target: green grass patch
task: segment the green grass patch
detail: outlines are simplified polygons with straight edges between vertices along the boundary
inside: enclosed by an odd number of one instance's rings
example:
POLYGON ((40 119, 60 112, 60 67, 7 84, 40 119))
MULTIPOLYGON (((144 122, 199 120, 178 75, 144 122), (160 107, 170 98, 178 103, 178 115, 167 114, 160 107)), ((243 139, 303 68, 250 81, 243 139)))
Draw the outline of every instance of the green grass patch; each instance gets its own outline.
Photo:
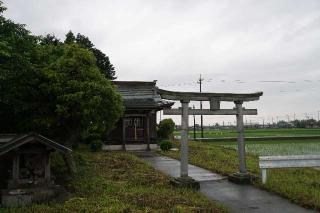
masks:
MULTIPOLYGON (((320 171, 315 169, 309 168, 304 169, 298 168, 300 169, 276 169, 268 170, 268 179, 266 184, 264 185, 258 180, 254 185, 263 189, 274 192, 302 206, 319 210, 320 208, 320 186, 319 182, 320 178, 320 171)), ((189 141, 189 161, 190 163, 223 175, 228 175, 238 171, 239 167, 238 155, 236 150, 223 147, 214 143, 197 142, 189 141)), ((258 157, 257 155, 247 154, 247 167, 250 173, 259 176, 258 157)), ((161 152, 161 154, 178 159, 180 158, 180 152, 176 151, 170 151, 168 152, 161 152)), ((175 146, 179 147, 179 142, 174 142, 175 146)))
MULTIPOLYGON (((83 149, 74 153, 78 170, 77 174, 69 180, 64 180, 63 184, 72 195, 70 198, 63 202, 51 202, 43 204, 33 204, 32 206, 20 208, 0 209, 0 212, 44 212, 48 213, 53 212, 172 212, 227 212, 226 208, 217 203, 208 201, 204 196, 197 192, 187 189, 178 189, 170 185, 170 178, 154 169, 142 160, 132 154, 123 152, 99 152, 93 153, 83 149)), ((57 163, 59 169, 61 162, 59 159, 55 159, 53 163, 57 163)), ((61 175, 65 171, 61 170, 57 172, 61 175)))

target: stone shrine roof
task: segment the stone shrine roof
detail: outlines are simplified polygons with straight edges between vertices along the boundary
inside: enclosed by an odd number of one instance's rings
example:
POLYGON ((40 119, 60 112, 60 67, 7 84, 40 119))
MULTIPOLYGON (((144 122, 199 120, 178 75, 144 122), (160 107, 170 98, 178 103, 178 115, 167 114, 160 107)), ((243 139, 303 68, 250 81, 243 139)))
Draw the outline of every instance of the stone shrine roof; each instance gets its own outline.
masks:
POLYGON ((64 153, 71 152, 72 150, 62 145, 43 136, 35 133, 30 133, 28 134, 0 134, 0 155, 2 155, 27 143, 33 143, 35 142, 43 144, 53 149, 64 153))

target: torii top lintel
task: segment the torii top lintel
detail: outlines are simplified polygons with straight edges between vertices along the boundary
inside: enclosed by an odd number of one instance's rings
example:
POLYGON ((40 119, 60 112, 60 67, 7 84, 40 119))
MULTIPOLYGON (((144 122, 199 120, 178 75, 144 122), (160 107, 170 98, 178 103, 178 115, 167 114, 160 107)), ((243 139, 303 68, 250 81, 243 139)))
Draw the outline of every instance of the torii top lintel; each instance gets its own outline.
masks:
POLYGON ((243 102, 254 101, 259 100, 260 96, 262 96, 264 92, 246 93, 209 93, 189 92, 184 92, 170 91, 157 88, 159 94, 160 94, 161 98, 169 100, 177 100, 192 101, 190 100, 197 101, 210 101, 214 100, 221 101, 226 101, 235 102, 239 101, 243 102))

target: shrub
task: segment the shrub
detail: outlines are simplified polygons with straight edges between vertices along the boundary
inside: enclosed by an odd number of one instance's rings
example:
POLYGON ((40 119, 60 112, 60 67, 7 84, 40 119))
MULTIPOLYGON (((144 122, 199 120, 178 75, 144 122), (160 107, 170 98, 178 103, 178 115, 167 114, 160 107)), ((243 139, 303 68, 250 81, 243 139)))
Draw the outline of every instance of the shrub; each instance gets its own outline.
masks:
POLYGON ((158 126, 158 132, 157 130, 158 137, 168 139, 173 133, 175 126, 175 124, 173 120, 171 119, 165 119, 161 121, 158 126))
POLYGON ((85 132, 87 133, 83 134, 82 139, 83 142, 87 144, 92 144, 90 143, 97 140, 101 140, 102 136, 101 138, 101 134, 97 133, 91 133, 85 132))
POLYGON ((102 145, 103 145, 101 140, 94 140, 90 143, 90 147, 91 151, 96 152, 101 150, 102 149, 102 145))
POLYGON ((160 143, 160 149, 163 151, 169 151, 173 146, 172 142, 168 141, 164 141, 160 143))

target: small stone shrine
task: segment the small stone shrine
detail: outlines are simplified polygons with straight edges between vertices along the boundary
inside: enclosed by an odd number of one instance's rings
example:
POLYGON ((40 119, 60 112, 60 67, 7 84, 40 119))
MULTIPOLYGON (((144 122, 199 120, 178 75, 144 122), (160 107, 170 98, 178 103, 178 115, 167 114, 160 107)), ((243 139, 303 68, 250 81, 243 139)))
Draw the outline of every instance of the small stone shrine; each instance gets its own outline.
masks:
POLYGON ((0 135, 0 177, 1 201, 0 206, 4 207, 21 206, 29 204, 33 202, 47 200, 53 197, 59 191, 59 187, 55 185, 51 177, 50 154, 55 151, 59 151, 64 155, 72 150, 60 144, 42 136, 34 133, 19 135, 12 134, 0 135))

